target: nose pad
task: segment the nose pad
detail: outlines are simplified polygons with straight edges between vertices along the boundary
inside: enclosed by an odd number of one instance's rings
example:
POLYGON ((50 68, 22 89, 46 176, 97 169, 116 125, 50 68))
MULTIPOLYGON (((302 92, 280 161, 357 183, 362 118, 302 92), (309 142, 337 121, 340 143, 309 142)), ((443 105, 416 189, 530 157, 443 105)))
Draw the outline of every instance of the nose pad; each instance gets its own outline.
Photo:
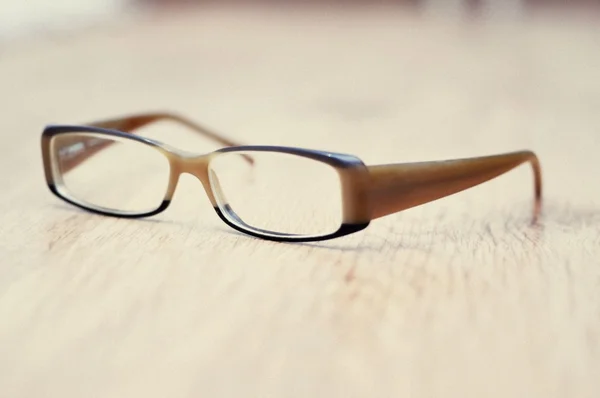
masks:
POLYGON ((222 209, 229 207, 227 200, 222 190, 218 177, 214 171, 210 169, 209 174, 209 181, 212 192, 216 202, 217 206, 222 209))
POLYGON ((226 218, 231 222, 247 229, 251 229, 251 227, 244 222, 231 207, 228 202, 224 194, 220 184, 219 179, 215 172, 213 170, 209 170, 209 182, 211 186, 215 200, 216 204, 223 215, 226 218))

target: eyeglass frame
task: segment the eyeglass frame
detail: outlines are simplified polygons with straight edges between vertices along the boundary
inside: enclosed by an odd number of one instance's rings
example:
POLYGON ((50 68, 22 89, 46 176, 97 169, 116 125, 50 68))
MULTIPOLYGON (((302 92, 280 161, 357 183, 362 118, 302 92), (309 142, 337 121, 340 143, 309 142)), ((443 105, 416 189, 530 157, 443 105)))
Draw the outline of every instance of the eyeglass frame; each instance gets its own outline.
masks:
MULTIPOLYGON (((366 166, 361 159, 353 155, 318 150, 284 146, 240 145, 196 123, 172 113, 161 112, 129 116, 83 125, 47 125, 42 134, 42 154, 45 178, 50 191, 59 198, 77 207, 101 215, 125 218, 141 218, 159 214, 168 208, 175 192, 180 176, 185 173, 192 174, 200 180, 209 199, 219 218, 229 226, 237 231, 262 239, 284 242, 310 242, 327 240, 348 235, 365 229, 372 220, 445 197, 483 183, 505 173, 526 162, 532 166, 535 183, 535 195, 534 218, 538 217, 541 207, 542 185, 540 164, 536 155, 530 151, 521 151, 498 155, 452 160, 366 166), (247 151, 282 153, 314 160, 331 166, 339 175, 342 194, 342 223, 336 232, 320 235, 296 235, 263 230, 246 224, 227 203, 220 205, 217 198, 222 192, 216 192, 209 175, 209 165, 212 159, 221 154, 247 151), (69 195, 61 176, 103 148, 93 149, 66 171, 60 171, 51 144, 54 137, 73 133, 133 141, 152 147, 164 155, 169 161, 169 182, 162 202, 156 209, 145 212, 127 212, 104 208, 80 201, 69 195), (156 140, 132 133, 136 129, 160 120, 168 120, 181 123, 223 144, 223 148, 204 154, 196 154, 181 150, 156 140)), ((253 159, 243 155, 249 163, 253 163, 253 159)))

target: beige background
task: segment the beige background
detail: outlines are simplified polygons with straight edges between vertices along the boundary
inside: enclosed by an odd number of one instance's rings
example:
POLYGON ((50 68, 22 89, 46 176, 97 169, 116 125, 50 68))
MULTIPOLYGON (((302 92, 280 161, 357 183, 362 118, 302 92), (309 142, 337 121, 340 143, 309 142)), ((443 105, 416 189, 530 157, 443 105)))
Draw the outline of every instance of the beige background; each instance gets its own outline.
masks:
MULTIPOLYGON (((0 55, 1 119, 0 281, 0 397, 320 396, 505 397, 597 397, 600 391, 600 295, 598 153, 600 146, 600 32, 597 22, 540 16, 520 22, 496 21, 486 23, 409 14, 392 8, 342 10, 232 10, 209 8, 195 12, 144 17, 136 22, 116 20, 76 34, 58 33, 5 45, 0 55), (529 148, 540 154, 546 185, 543 217, 538 225, 530 225, 533 186, 527 167, 459 195, 374 222, 365 232, 338 240, 308 245, 270 243, 239 235, 220 223, 196 180, 185 179, 169 211, 149 221, 109 219, 75 210, 52 196, 43 183, 39 144, 40 131, 47 122, 74 123, 148 109, 174 109, 247 143, 304 146, 358 154, 368 163, 452 158, 529 148)), ((177 146, 200 151, 213 149, 192 134, 164 125, 149 132, 177 146)))

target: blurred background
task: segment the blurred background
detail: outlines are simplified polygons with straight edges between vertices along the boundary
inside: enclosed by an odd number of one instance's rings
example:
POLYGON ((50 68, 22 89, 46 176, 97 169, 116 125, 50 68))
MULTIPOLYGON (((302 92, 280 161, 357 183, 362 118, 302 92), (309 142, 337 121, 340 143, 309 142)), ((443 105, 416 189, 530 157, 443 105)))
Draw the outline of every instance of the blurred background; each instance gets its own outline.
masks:
POLYGON ((69 30, 89 26, 124 15, 133 16, 145 11, 170 10, 187 7, 249 6, 253 5, 272 6, 305 6, 309 7, 324 6, 354 7, 392 5, 403 7, 414 12, 427 13, 452 17, 457 16, 478 16, 484 18, 519 18, 542 12, 559 12, 563 14, 574 14, 587 17, 596 14, 600 1, 596 0, 375 0, 197 0, 56 0, 51 2, 43 0, 0 0, 0 41, 38 32, 69 30))

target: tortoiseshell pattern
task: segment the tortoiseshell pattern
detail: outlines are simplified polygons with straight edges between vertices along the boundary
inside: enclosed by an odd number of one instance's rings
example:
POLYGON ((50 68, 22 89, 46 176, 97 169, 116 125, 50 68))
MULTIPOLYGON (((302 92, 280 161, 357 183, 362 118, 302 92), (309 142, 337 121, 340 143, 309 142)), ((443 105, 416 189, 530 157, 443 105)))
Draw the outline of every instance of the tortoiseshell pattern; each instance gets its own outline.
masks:
MULTIPOLYGON (((219 217, 227 224, 238 231, 260 238, 278 241, 302 242, 326 240, 350 234, 366 228, 371 220, 439 199, 478 185, 505 173, 526 162, 532 165, 535 184, 535 215, 540 211, 542 188, 540 164, 535 154, 529 150, 498 155, 454 160, 366 166, 357 156, 316 150, 276 146, 252 146, 240 145, 196 123, 177 115, 162 112, 129 116, 82 125, 51 125, 46 127, 42 135, 42 152, 46 181, 51 191, 65 201, 88 211, 110 216, 134 218, 151 216, 160 213, 169 206, 181 174, 188 173, 198 178, 219 217), (334 168, 339 175, 342 192, 343 221, 338 230, 326 235, 300 235, 277 233, 252 227, 240 219, 227 203, 219 203, 216 197, 222 197, 219 186, 211 185, 209 177, 209 165, 211 160, 224 153, 249 151, 286 153, 324 163, 334 168), (170 171, 169 184, 161 204, 154 210, 142 213, 121 212, 92 206, 69 196, 64 189, 62 174, 66 173, 112 143, 98 139, 132 140, 152 147, 162 153, 169 161, 170 171), (167 120, 179 123, 224 145, 222 149, 206 154, 194 154, 177 149, 157 141, 133 134, 138 128, 162 120, 167 120), (62 163, 59 171, 52 146, 53 137, 71 133, 81 133, 77 138, 77 143, 87 150, 71 153, 62 163)), ((254 162, 250 156, 242 155, 250 163, 254 162)))

